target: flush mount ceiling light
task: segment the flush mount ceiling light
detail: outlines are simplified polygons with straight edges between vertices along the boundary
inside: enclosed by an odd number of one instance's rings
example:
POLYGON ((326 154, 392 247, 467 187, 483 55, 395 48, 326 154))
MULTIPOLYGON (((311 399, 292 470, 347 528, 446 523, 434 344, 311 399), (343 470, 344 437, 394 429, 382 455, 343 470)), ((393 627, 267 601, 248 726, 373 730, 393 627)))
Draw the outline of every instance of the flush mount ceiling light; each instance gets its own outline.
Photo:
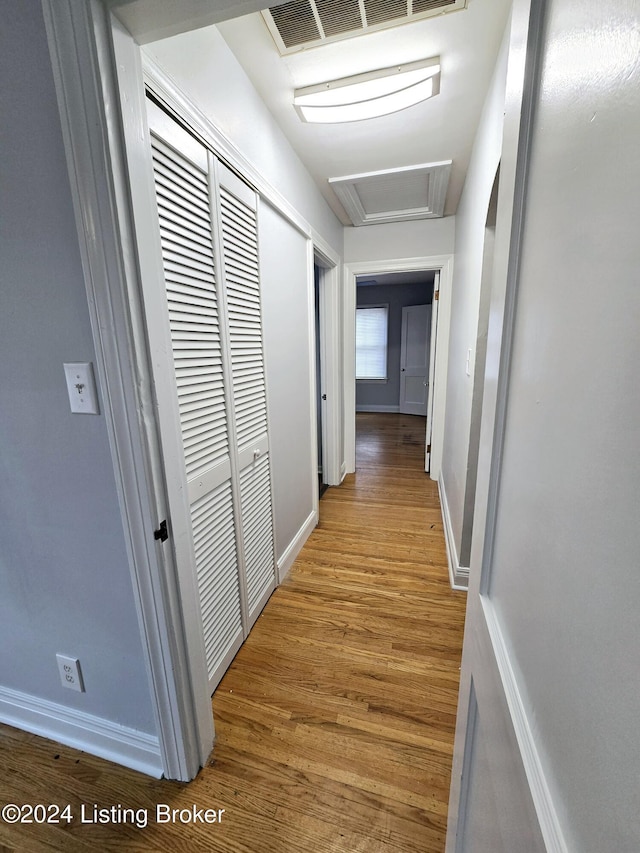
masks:
POLYGON ((300 117, 306 122, 319 123, 333 123, 357 121, 386 115, 409 107, 428 99, 439 92, 440 80, 440 58, 435 57, 323 83, 295 90, 293 103, 300 117))

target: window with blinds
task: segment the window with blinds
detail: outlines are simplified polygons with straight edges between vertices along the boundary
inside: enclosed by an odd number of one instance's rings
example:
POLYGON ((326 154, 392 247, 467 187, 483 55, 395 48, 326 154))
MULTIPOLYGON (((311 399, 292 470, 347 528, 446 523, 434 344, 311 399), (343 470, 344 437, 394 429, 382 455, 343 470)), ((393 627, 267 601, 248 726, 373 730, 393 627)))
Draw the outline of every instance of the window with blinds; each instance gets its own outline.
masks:
POLYGON ((356 379, 387 380, 388 311, 388 305, 381 306, 369 306, 356 309, 356 379))

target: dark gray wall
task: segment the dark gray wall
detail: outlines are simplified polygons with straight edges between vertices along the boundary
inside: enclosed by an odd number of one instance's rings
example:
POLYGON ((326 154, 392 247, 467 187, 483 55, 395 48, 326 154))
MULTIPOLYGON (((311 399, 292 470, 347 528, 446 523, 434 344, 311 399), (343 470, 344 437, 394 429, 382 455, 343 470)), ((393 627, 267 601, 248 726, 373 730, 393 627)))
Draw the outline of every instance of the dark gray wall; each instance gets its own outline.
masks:
POLYGON ((388 357, 388 379, 387 383, 358 380, 356 384, 356 409, 361 410, 371 407, 377 411, 379 406, 397 410, 399 405, 400 381, 400 361, 402 308, 407 306, 432 303, 433 285, 419 284, 393 284, 391 285, 370 285, 357 287, 357 307, 363 307, 367 305, 389 304, 388 357))
POLYGON ((0 42, 1 115, 0 202, 0 532, 0 685, 79 709, 149 733, 155 728, 104 416, 71 415, 62 362, 95 360, 63 144, 40 0, 4 3, 0 42), (86 688, 84 695, 61 687, 55 656, 57 652, 80 657, 86 688))

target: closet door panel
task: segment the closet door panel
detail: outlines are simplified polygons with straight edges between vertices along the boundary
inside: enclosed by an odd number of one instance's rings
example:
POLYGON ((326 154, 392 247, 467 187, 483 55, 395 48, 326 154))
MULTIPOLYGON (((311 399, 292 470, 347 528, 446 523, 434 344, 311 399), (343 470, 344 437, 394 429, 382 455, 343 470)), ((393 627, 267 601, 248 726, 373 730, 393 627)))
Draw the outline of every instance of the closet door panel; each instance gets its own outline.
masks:
POLYGON ((148 106, 156 196, 158 209, 167 304, 186 477, 190 503, 192 532, 208 668, 211 690, 215 687, 244 636, 231 474, 230 446, 225 395, 225 382, 212 227, 212 204, 207 150, 181 127, 150 102, 148 106))
POLYGON ((274 549, 269 456, 261 456, 243 469, 240 475, 240 488, 243 524, 249 618, 251 624, 255 621, 275 585, 274 549))
POLYGON ((269 452, 258 252, 257 199, 254 191, 226 167, 220 165, 218 170, 223 263, 235 419, 245 580, 249 621, 251 626, 274 587, 276 579, 274 548, 270 461, 269 452))
POLYGON ((214 690, 244 638, 240 616, 240 599, 231 482, 229 479, 191 505, 192 520, 198 577, 198 584, 203 620, 205 644, 207 659, 210 663, 210 689, 214 690))

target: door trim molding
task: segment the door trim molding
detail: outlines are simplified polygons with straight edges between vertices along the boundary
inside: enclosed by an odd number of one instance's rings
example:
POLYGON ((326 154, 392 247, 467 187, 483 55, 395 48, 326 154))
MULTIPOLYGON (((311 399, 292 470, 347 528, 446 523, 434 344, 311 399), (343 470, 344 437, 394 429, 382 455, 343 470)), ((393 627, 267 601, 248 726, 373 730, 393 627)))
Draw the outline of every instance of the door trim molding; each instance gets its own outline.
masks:
MULTIPOLYGON (((316 232, 312 231, 313 252, 312 265, 319 260, 322 271, 322 278, 320 286, 320 329, 321 371, 323 384, 327 397, 324 410, 323 429, 325 444, 323 456, 323 466, 326 485, 337 486, 341 483, 340 467, 343 460, 341 456, 342 416, 342 393, 340 347, 341 302, 340 295, 340 258, 316 232)), ((310 376, 310 383, 315 382, 315 351, 313 357, 313 377, 310 376)), ((314 399, 313 424, 317 422, 315 407, 317 403, 317 394, 314 399)))
POLYGON ((141 323, 135 241, 129 215, 129 187, 120 139, 120 102, 113 61, 111 18, 99 0, 78 3, 73 0, 42 0, 62 128, 100 384, 132 580, 133 589, 165 777, 186 781, 193 778, 207 759, 214 737, 210 700, 198 690, 198 678, 187 646, 181 601, 169 549, 154 541, 153 531, 167 507, 158 462, 161 454, 153 410, 153 391, 141 323))
POLYGON ((446 547, 450 582, 452 589, 457 590, 467 591, 469 584, 469 568, 461 566, 459 561, 445 487, 442 473, 438 479, 438 486, 443 523, 445 543, 446 547))
MULTIPOLYGON (((440 292, 437 328, 435 362, 431 464, 430 478, 437 481, 441 470, 444 441, 444 428, 451 305, 451 288, 453 268, 453 254, 412 258, 387 259, 379 261, 349 262, 344 267, 343 335, 344 339, 343 352, 345 449, 344 454, 347 474, 355 471, 355 415, 356 409, 355 344, 356 277, 360 275, 372 276, 388 272, 423 271, 440 270, 440 292)), ((436 334, 436 329, 432 327, 431 334, 436 334)))
POLYGON ((528 716, 512 665, 507 642, 502 631, 496 611, 491 601, 484 596, 480 596, 482 611, 489 636, 504 695, 508 706, 511 724, 514 730, 522 762, 527 778, 540 828, 548 853, 570 853, 566 841, 536 743, 528 716))

